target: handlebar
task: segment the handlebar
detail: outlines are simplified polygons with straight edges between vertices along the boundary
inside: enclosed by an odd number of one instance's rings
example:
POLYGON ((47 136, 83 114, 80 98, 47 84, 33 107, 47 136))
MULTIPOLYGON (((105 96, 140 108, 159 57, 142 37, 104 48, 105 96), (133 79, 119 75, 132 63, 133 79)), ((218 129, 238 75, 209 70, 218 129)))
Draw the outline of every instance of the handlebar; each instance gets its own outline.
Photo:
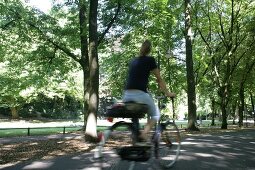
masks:
POLYGON ((156 99, 166 99, 168 97, 166 96, 156 96, 156 99))
MULTIPOLYGON (((166 96, 156 96, 156 99, 160 99, 158 100, 163 99, 170 98, 166 96)), ((175 97, 169 97, 171 98, 172 102, 173 101, 175 97)))
MULTIPOLYGON (((175 121, 175 112, 174 101, 174 97, 170 97, 171 99, 172 105, 173 117, 173 121, 175 121)), ((166 96, 156 96, 156 100, 157 98, 159 100, 169 98, 166 96)), ((159 107, 160 109, 160 105, 159 103, 159 107)), ((160 104, 160 101, 159 102, 160 104)))
MULTIPOLYGON (((161 100, 169 98, 169 97, 165 96, 156 96, 156 99, 160 101, 161 100)), ((170 97, 171 99, 172 105, 173 109, 172 107, 174 113, 174 97, 170 97)))

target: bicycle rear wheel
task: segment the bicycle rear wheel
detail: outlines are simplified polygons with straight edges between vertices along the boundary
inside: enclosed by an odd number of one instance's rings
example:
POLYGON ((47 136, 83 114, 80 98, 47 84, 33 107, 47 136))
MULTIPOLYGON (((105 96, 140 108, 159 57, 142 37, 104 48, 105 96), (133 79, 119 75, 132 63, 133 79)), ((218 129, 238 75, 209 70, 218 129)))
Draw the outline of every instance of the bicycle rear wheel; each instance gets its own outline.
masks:
POLYGON ((125 167, 129 166, 129 162, 125 161, 123 161, 120 157, 118 152, 120 152, 120 148, 125 147, 129 147, 133 146, 133 136, 131 124, 126 122, 121 121, 116 123, 111 127, 103 133, 102 138, 98 147, 99 151, 99 156, 101 160, 101 169, 112 169, 110 170, 117 169, 121 169, 121 167, 125 167))
POLYGON ((159 139, 159 143, 158 141, 155 145, 155 157, 161 167, 166 169, 172 167, 176 162, 178 158, 180 151, 181 142, 180 138, 180 134, 178 128, 175 123, 171 122, 164 123, 161 124, 162 131, 161 136, 159 139))

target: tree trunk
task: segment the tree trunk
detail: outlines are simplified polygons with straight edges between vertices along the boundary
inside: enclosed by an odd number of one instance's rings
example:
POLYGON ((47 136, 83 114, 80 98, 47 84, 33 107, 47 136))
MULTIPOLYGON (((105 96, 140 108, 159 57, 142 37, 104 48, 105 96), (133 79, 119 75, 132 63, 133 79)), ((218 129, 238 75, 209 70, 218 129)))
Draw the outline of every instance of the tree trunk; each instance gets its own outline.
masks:
POLYGON ((216 100, 212 99, 212 119, 211 126, 215 126, 215 111, 216 113, 215 106, 215 101, 216 100))
POLYGON ((223 102, 221 106, 222 116, 222 122, 221 129, 227 129, 228 124, 227 123, 227 113, 226 106, 223 102))
POLYGON ((235 104, 237 104, 236 100, 232 106, 232 110, 233 114, 232 113, 233 117, 233 121, 232 124, 235 125, 237 123, 235 122, 236 116, 236 109, 237 105, 235 104))
POLYGON ((18 111, 16 107, 11 107, 11 111, 12 119, 18 119, 19 117, 18 111))
POLYGON ((88 90, 89 84, 89 63, 88 50, 88 46, 87 37, 88 39, 87 30, 87 9, 86 0, 80 0, 79 3, 79 15, 80 33, 81 52, 81 58, 79 62, 82 68, 83 72, 83 102, 84 102, 83 106, 84 124, 84 131, 86 128, 87 115, 88 105, 88 98, 89 94, 88 90))
POLYGON ((228 124, 227 123, 227 99, 228 90, 228 86, 224 86, 220 88, 220 93, 221 101, 220 105, 221 104, 222 120, 221 130, 222 129, 227 129, 228 124))
POLYGON ((242 83, 240 83, 239 95, 240 101, 238 113, 239 117, 239 121, 238 123, 239 127, 242 127, 243 125, 243 118, 244 114, 243 116, 244 110, 244 84, 242 83))
POLYGON ((92 142, 97 141, 97 115, 99 100, 99 96, 98 92, 99 86, 99 73, 98 54, 97 49, 98 45, 97 24, 97 16, 98 0, 90 0, 89 24, 89 76, 89 100, 88 115, 86 127, 85 136, 86 140, 90 141, 92 142))
POLYGON ((187 129, 190 130, 198 130, 198 128, 196 126, 196 103, 195 84, 195 80, 193 68, 193 64, 192 47, 192 43, 191 24, 191 7, 190 0, 185 0, 185 30, 186 50, 186 72, 187 76, 188 102, 188 125, 187 129))
POLYGON ((254 118, 254 127, 255 125, 255 108, 254 104, 253 97, 252 93, 250 91, 250 96, 252 107, 253 110, 252 110, 254 118))

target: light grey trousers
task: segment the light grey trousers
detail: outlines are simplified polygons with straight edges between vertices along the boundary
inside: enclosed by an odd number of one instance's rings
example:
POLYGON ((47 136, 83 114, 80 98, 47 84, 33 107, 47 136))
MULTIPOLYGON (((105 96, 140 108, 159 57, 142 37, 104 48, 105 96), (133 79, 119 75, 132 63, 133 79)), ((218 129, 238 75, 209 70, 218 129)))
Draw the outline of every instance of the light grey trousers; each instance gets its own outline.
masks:
POLYGON ((159 109, 155 104, 153 99, 150 94, 147 93, 143 91, 139 90, 132 89, 130 90, 125 90, 123 96, 123 102, 133 101, 139 103, 147 104, 148 106, 148 113, 151 118, 157 121, 160 119, 160 113, 159 109))

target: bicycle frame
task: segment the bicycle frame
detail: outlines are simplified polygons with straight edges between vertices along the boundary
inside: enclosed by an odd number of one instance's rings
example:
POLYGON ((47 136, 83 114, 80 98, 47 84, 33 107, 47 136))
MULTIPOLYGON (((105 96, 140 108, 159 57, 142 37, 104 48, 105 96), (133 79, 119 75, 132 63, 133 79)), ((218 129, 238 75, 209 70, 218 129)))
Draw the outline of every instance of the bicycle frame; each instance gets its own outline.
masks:
POLYGON ((133 136, 134 134, 133 138, 133 142, 137 142, 138 140, 138 138, 140 134, 140 128, 139 119, 137 118, 133 118, 131 119, 132 123, 131 122, 132 129, 132 133, 134 133, 133 136))
POLYGON ((178 157, 180 148, 180 138, 179 131, 175 123, 169 120, 163 122, 159 121, 157 123, 154 127, 150 141, 152 145, 141 145, 136 142, 139 142, 140 128, 139 117, 126 117, 131 119, 131 122, 121 121, 115 123, 108 129, 103 132, 100 136, 101 136, 100 141, 95 153, 94 158, 103 158, 102 154, 103 148, 111 133, 117 129, 118 127, 125 126, 131 131, 131 140, 129 141, 131 145, 118 148, 117 152, 122 159, 132 161, 146 161, 151 158, 152 154, 149 154, 150 151, 154 152, 154 156, 161 165, 167 168, 171 167, 176 161, 178 157), (173 140, 169 139, 169 134, 166 138, 161 138, 163 132, 169 133, 169 125, 174 128, 177 134, 173 140), (169 156, 164 154, 165 153, 173 155, 172 159, 161 159, 163 152, 164 157, 169 156), (171 149, 173 149, 173 154, 172 154, 171 149), (172 147, 173 146, 177 149, 174 149, 172 147), (162 144, 162 139, 164 140, 162 144), (166 148, 166 153, 164 148, 166 148), (130 150, 130 154, 128 153, 130 150))

